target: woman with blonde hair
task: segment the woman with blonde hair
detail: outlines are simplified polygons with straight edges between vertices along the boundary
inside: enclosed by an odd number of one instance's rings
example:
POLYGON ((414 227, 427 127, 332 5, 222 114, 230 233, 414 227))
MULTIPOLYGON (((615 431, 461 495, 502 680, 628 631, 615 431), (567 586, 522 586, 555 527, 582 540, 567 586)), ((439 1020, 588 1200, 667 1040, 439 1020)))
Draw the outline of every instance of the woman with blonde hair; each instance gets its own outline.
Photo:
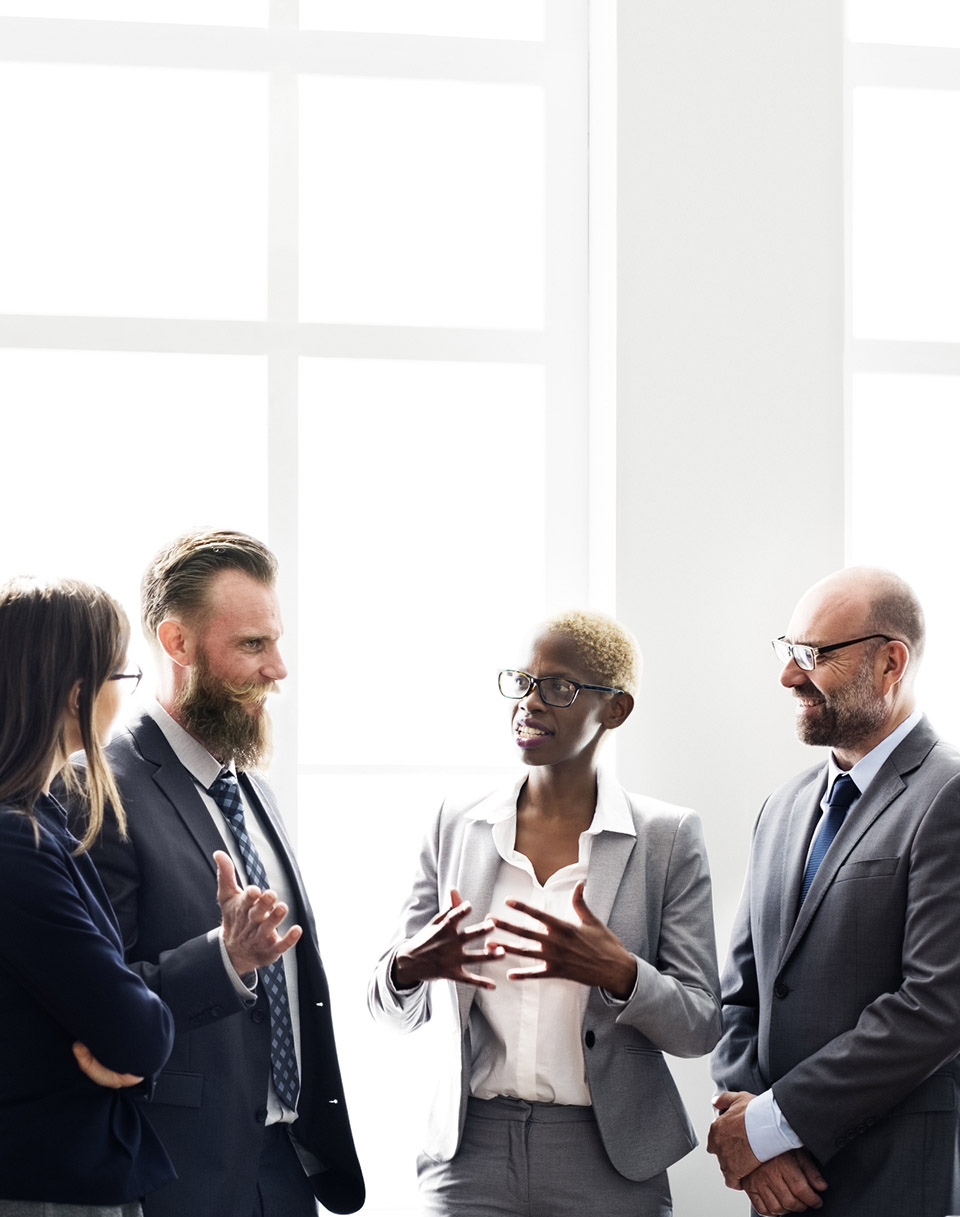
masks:
POLYGON ((86 848, 99 832, 108 803, 123 829, 123 811, 100 748, 120 705, 121 690, 136 685, 140 673, 126 670, 129 628, 121 607, 101 589, 76 581, 43 582, 19 578, 0 586, 0 923, 0 1217, 133 1217, 141 1212, 139 1198, 176 1177, 168 1158, 133 1096, 137 1087, 161 1069, 173 1043, 170 1010, 125 965, 117 923, 86 848), (67 758, 81 748, 87 756, 83 790, 88 806, 88 828, 81 843, 69 832, 64 809, 49 790, 56 776, 79 789, 67 758))
POLYGON ((629 630, 601 613, 573 612, 550 618, 537 629, 520 666, 500 672, 499 691, 511 701, 511 735, 525 771, 511 787, 465 805, 443 805, 421 851, 420 867, 396 937, 376 969, 368 997, 373 1014, 407 1032, 430 1020, 437 1002, 449 1003, 457 1030, 418 1167, 425 1213, 438 1217, 577 1217, 590 1212, 612 1217, 669 1217, 672 1211, 666 1168, 696 1145, 694 1132, 662 1053, 691 1057, 710 1052, 720 1033, 720 1016, 709 876, 699 821, 694 812, 626 791, 598 763, 599 746, 630 717, 639 680, 640 654, 629 630))

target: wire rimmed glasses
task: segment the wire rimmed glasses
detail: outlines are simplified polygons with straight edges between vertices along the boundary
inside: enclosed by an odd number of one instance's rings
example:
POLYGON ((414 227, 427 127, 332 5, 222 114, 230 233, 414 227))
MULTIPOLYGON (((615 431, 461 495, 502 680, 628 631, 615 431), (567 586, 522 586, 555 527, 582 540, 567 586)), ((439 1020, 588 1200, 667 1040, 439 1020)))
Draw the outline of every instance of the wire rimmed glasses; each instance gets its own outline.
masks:
POLYGON ((804 671, 814 671, 818 657, 842 648, 876 638, 881 638, 888 642, 897 640, 883 634, 876 633, 854 639, 822 646, 786 642, 784 635, 772 641, 771 644, 779 661, 785 665, 792 659, 804 671))
POLYGON ((138 664, 136 670, 127 672, 116 673, 111 675, 106 679, 109 681, 130 681, 132 683, 128 690, 131 696, 135 693, 141 681, 143 674, 142 668, 138 664))

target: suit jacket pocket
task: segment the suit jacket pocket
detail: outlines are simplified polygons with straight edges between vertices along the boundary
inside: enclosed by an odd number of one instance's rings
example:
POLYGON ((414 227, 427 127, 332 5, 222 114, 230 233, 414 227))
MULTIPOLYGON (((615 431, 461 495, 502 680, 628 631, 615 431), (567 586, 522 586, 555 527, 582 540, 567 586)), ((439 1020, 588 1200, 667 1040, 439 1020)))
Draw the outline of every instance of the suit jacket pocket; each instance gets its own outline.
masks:
POLYGON ((196 1108, 201 1107, 203 1087, 203 1074, 168 1071, 162 1071, 157 1079, 151 1102, 176 1106, 196 1108))
POLYGON ((867 859, 845 863, 838 871, 835 882, 858 879, 865 879, 889 876, 895 874, 900 862, 900 856, 885 858, 867 859))

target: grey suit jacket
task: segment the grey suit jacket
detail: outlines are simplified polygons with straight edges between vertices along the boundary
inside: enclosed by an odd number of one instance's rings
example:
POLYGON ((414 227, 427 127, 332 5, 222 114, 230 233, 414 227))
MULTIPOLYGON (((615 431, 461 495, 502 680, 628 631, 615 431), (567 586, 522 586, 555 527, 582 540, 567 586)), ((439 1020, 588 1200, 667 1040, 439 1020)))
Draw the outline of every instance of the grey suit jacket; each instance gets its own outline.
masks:
MULTIPOLYGON (((662 1053, 688 1057, 709 1052, 720 1031, 710 882, 699 819, 693 812, 623 791, 611 778, 601 773, 598 798, 626 800, 637 835, 603 831, 593 845, 585 891, 587 906, 608 925, 637 960, 639 975, 635 993, 626 1004, 611 1003, 596 987, 589 992, 582 1024, 586 1076, 602 1141, 614 1167, 629 1180, 649 1179, 691 1150, 698 1142, 662 1053)), ((464 815, 472 807, 443 805, 422 849, 418 874, 392 946, 380 960, 370 985, 369 1002, 373 1016, 409 1032, 432 1018, 434 1001, 447 1005, 455 1027, 424 1149, 431 1158, 450 1160, 459 1146, 469 1092, 471 1057, 469 1014, 477 989, 440 981, 398 994, 388 980, 396 949, 449 903, 449 890, 455 886, 480 918, 487 914, 501 861, 489 822, 464 815)), ((515 804, 522 782, 490 796, 478 810, 515 804)))
POLYGON ((771 1087, 788 1122, 822 1166, 830 1188, 825 1196, 831 1212, 875 1214, 887 1211, 894 1175, 902 1182, 906 1168, 899 1158, 906 1142, 914 1175, 904 1213, 960 1212, 960 1180, 956 1179, 960 1034, 960 753, 939 740, 924 718, 890 755, 839 831, 798 914, 801 876, 828 775, 825 764, 809 769, 770 795, 759 816, 742 900, 723 977, 723 1036, 712 1057, 712 1073, 720 1088, 760 1092, 771 1087), (950 1183, 943 1199, 923 1208, 916 1189, 933 1179, 950 1183), (934 1137, 929 1119, 917 1121, 915 1113, 946 1113, 950 1128, 934 1137), (849 1187, 851 1199, 840 1209, 838 1196, 849 1187))
MULTIPOLYGON (((106 829, 91 851, 121 927, 127 961, 170 1006, 177 1026, 174 1048, 146 1110, 178 1171, 178 1180, 146 1198, 146 1217, 232 1217, 252 1211, 256 1196, 256 1174, 262 1145, 270 1061, 269 1013, 262 987, 254 1006, 243 1003, 223 967, 219 943, 207 933, 220 923, 213 852, 224 845, 193 781, 150 716, 145 713, 112 741, 107 751, 128 818, 129 840, 121 842, 108 815, 106 829)), ((328 1168, 311 1179, 317 1198, 333 1212, 353 1212, 363 1204, 364 1186, 353 1143, 336 1054, 328 990, 309 901, 271 790, 261 779, 244 774, 240 780, 286 868, 296 899, 294 917, 305 929, 297 947, 301 1048, 301 1090, 295 1131, 298 1139, 328 1168)))

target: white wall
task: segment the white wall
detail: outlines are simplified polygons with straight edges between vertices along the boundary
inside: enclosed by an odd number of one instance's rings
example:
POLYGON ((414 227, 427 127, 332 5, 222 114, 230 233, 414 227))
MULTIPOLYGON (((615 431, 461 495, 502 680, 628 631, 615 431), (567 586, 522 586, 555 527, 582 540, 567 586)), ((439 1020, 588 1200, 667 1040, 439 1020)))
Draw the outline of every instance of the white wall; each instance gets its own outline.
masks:
MULTIPOLYGON (((620 776, 628 787, 698 809, 703 816, 713 872, 721 958, 739 893, 753 819, 765 792, 817 757, 793 739, 792 712, 768 640, 783 631, 796 598, 812 581, 843 563, 843 322, 842 5, 835 0, 618 0, 618 380, 617 614, 635 627, 647 658, 641 705, 617 751, 620 776)), ((700 1147, 672 1172, 677 1217, 745 1213, 746 1200, 724 1189, 714 1161, 700 1147)), ((704 1061, 674 1069, 704 1141, 711 1089, 704 1061)))

